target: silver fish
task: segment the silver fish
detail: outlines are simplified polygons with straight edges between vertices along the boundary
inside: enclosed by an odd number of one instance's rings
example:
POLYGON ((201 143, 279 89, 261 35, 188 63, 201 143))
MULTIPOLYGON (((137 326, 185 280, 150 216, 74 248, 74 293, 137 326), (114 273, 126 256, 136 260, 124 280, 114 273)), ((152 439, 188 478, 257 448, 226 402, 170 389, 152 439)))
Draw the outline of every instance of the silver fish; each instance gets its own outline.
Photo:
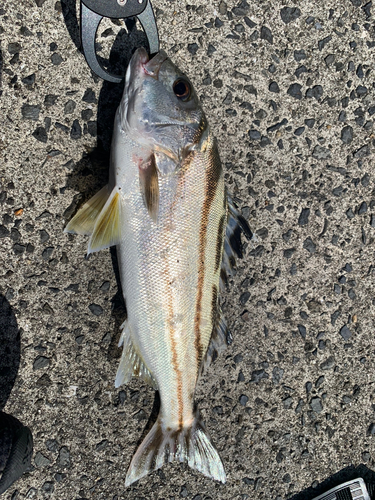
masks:
POLYGON ((115 382, 116 387, 128 383, 132 376, 139 376, 159 391, 161 403, 158 419, 134 455, 125 479, 127 486, 169 461, 186 461, 189 466, 214 479, 225 482, 226 476, 221 460, 194 405, 195 388, 200 374, 215 356, 222 351, 231 338, 220 310, 218 299, 220 282, 233 268, 235 253, 241 257, 241 231, 251 238, 250 229, 226 195, 223 172, 216 144, 197 96, 189 79, 174 65, 163 51, 149 60, 145 49, 138 49, 133 56, 127 71, 124 94, 116 115, 112 144, 109 184, 83 206, 67 226, 66 231, 90 235, 88 253, 117 244, 121 282, 128 313, 120 341, 123 351, 115 382))

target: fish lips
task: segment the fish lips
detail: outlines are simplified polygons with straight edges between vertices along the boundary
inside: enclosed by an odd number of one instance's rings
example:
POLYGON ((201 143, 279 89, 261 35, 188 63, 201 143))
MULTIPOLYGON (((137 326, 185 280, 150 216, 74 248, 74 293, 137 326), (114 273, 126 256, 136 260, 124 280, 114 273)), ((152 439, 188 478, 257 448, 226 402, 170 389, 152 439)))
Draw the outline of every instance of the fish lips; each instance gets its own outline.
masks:
POLYGON ((145 49, 143 48, 139 48, 134 53, 130 62, 129 67, 130 70, 127 79, 131 80, 135 77, 146 75, 158 80, 159 71, 162 65, 168 58, 167 54, 162 50, 150 59, 145 49))

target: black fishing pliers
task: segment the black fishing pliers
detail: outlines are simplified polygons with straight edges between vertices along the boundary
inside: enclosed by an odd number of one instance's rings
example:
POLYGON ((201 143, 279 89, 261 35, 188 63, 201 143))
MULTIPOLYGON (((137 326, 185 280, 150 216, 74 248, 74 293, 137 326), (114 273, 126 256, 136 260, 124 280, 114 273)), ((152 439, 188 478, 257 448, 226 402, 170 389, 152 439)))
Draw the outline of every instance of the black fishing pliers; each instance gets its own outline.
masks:
POLYGON ((101 66, 97 58, 95 47, 95 37, 99 24, 103 17, 122 19, 133 17, 137 17, 140 21, 149 43, 150 55, 159 51, 159 40, 155 17, 150 0, 81 0, 81 37, 83 52, 87 62, 92 71, 105 80, 116 83, 120 83, 123 77, 110 74, 101 66))

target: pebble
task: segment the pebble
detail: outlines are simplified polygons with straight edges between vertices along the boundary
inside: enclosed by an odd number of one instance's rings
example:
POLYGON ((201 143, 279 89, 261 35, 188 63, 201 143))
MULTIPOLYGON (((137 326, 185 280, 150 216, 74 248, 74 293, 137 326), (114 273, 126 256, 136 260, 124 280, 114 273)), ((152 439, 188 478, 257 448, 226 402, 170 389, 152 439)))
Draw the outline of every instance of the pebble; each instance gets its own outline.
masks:
POLYGON ((299 61, 306 59, 306 53, 304 49, 298 49, 300 50, 295 50, 293 56, 294 54, 294 58, 297 62, 301 62, 299 61))
POLYGON ((242 406, 246 406, 246 402, 247 403, 249 399, 246 395, 242 395, 239 397, 239 401, 242 406))
POLYGON ((76 102, 72 100, 68 100, 65 104, 64 109, 64 114, 69 114, 73 113, 76 107, 76 102))
POLYGON ((250 298, 250 294, 249 292, 245 292, 243 293, 242 293, 240 297, 240 301, 241 305, 243 305, 244 306, 249 299, 250 298))
POLYGON ((45 128, 40 126, 36 128, 32 135, 37 140, 41 142, 46 143, 48 138, 46 129, 45 128))
POLYGON ((298 328, 299 332, 302 338, 305 339, 306 339, 306 327, 304 325, 300 325, 299 323, 298 328))
POLYGON ((108 440, 105 439, 95 445, 97 446, 95 447, 96 451, 101 451, 105 449, 106 448, 108 444, 108 440))
POLYGON ((64 446, 60 448, 57 464, 57 465, 64 468, 67 468, 71 466, 71 461, 69 449, 65 446, 64 446))
POLYGON ((303 246, 303 248, 307 250, 310 254, 315 253, 316 249, 316 245, 315 245, 310 237, 309 237, 304 241, 303 246))
POLYGON ((307 89, 306 93, 306 97, 309 98, 314 98, 319 101, 321 98, 323 94, 323 87, 320 85, 315 85, 314 87, 307 89))
POLYGON ((52 255, 53 251, 54 251, 54 247, 48 247, 43 250, 42 255, 43 260, 47 261, 48 260, 49 260, 52 255))
POLYGON ((60 54, 56 53, 52 54, 51 59, 52 64, 57 66, 61 64, 63 61, 63 59, 60 54))
POLYGON ((48 439, 46 442, 46 446, 49 451, 51 451, 56 452, 58 449, 58 441, 57 443, 56 439, 48 439))
POLYGON ((294 74, 298 79, 303 73, 308 72, 308 70, 305 65, 303 65, 299 66, 296 70, 294 74))
POLYGON ((319 41, 318 42, 318 48, 320 51, 330 42, 332 38, 331 36, 328 36, 323 39, 319 41))
POLYGON ((343 338, 345 340, 349 340, 352 336, 352 334, 348 327, 345 324, 340 330, 340 334, 343 338))
POLYGON ((34 360, 33 367, 34 370, 38 370, 40 369, 47 368, 50 364, 50 359, 44 356, 36 356, 38 357, 34 360))
POLYGON ((54 483, 52 482, 48 482, 47 480, 42 486, 42 490, 45 494, 49 495, 53 493, 54 491, 54 483))
POLYGON ((288 94, 296 99, 302 99, 302 94, 301 90, 302 86, 301 85, 297 83, 294 83, 290 85, 287 91, 288 94))
POLYGON ((274 384, 279 384, 284 374, 284 370, 283 369, 278 367, 274 367, 272 374, 272 380, 274 384))
POLYGON ((356 158, 363 158, 370 155, 370 149, 368 145, 364 145, 353 153, 353 156, 356 158))
POLYGON ((82 134, 82 129, 81 127, 78 119, 75 119, 73 122, 70 133, 70 138, 74 140, 77 140, 81 138, 82 134))
POLYGON ((273 44, 273 36, 271 30, 266 26, 262 26, 260 35, 261 39, 268 41, 271 44, 273 44))
POLYGON ((274 82, 271 82, 269 86, 269 90, 270 92, 279 93, 280 91, 280 89, 277 83, 273 81, 274 82))
POLYGON ((57 101, 58 97, 57 95, 49 94, 47 95, 46 95, 44 100, 44 104, 46 107, 50 107, 54 105, 55 105, 56 101, 57 101))
POLYGON ((262 369, 263 370, 255 370, 252 372, 250 382, 253 382, 257 384, 263 379, 267 379, 269 378, 269 374, 262 369))
POLYGON ((315 159, 323 160, 331 157, 331 154, 330 150, 326 148, 319 145, 316 145, 314 148, 312 155, 315 159))
POLYGON ((99 315, 103 314, 103 309, 100 305, 96 304, 92 303, 94 304, 90 304, 89 307, 90 311, 96 316, 101 316, 99 315))
POLYGON ((295 251, 297 249, 293 248, 288 249, 284 250, 283 254, 286 259, 290 259, 295 251))
POLYGON ((345 144, 349 144, 352 142, 353 138, 353 129, 352 127, 348 125, 349 126, 344 127, 341 132, 341 139, 345 144))
POLYGON ((358 214, 360 215, 367 212, 367 204, 366 202, 362 202, 358 210, 358 214))
POLYGON ((328 370, 334 367, 335 363, 335 360, 333 356, 329 356, 325 361, 320 364, 320 368, 323 370, 328 370))
POLYGON ((182 487, 181 485, 180 493, 180 497, 185 498, 187 497, 189 493, 188 494, 188 490, 186 486, 187 485, 183 485, 182 487))
POLYGON ((318 397, 313 397, 311 400, 310 404, 312 409, 315 413, 320 413, 323 411, 323 407, 321 399, 318 397))
POLYGON ((301 13, 300 9, 296 7, 284 7, 280 10, 280 14, 281 18, 285 24, 287 24, 293 21, 294 21, 300 17, 301 13))
POLYGON ((44 467, 50 464, 52 462, 40 452, 38 452, 35 454, 34 461, 36 467, 44 467))
POLYGON ((310 213, 310 209, 308 208, 304 208, 301 212, 298 220, 298 224, 301 226, 307 225, 310 213))
POLYGON ((82 98, 82 101, 88 103, 97 104, 98 101, 96 97, 95 92, 92 88, 87 88, 82 98))
POLYGON ((188 48, 189 53, 193 55, 196 55, 197 52, 199 47, 198 46, 196 43, 191 43, 193 44, 188 44, 187 48, 188 48))
POLYGON ((24 104, 21 109, 22 117, 25 119, 37 121, 39 119, 40 107, 41 106, 37 105, 24 104))

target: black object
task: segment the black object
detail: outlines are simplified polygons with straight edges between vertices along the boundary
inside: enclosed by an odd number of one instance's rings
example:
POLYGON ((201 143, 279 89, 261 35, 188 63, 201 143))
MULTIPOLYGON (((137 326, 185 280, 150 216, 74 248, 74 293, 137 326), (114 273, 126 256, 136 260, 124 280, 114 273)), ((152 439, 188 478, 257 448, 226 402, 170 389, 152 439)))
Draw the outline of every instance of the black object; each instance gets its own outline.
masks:
POLYGON ((314 500, 371 500, 365 483, 362 478, 358 478, 339 485, 333 488, 327 492, 314 498, 314 500))
POLYGON ((4 493, 13 483, 21 477, 23 473, 30 468, 33 449, 33 439, 30 429, 26 427, 14 417, 3 412, 0 413, 0 494, 4 493))
POLYGON ((133 17, 137 17, 142 25, 148 41, 150 54, 153 54, 159 51, 159 41, 157 28, 154 14, 150 0, 82 0, 81 7, 81 37, 83 52, 87 62, 90 67, 97 75, 105 80, 116 83, 121 83, 123 76, 112 75, 103 68, 98 61, 95 49, 95 37, 100 22, 103 17, 122 19, 133 17))
MULTIPOLYGON (((16 379, 20 361, 20 333, 15 315, 6 297, 0 294, 0 495, 4 492, 27 471, 30 465, 31 461, 33 446, 33 441, 31 431, 16 418, 1 411, 4 407, 7 401, 16 379)), ((8 290, 9 296, 12 292, 12 288, 8 290)))
POLYGON ((290 500, 375 500, 375 472, 363 464, 356 467, 352 465, 341 470, 328 478, 316 486, 308 488, 290 498, 290 500))

